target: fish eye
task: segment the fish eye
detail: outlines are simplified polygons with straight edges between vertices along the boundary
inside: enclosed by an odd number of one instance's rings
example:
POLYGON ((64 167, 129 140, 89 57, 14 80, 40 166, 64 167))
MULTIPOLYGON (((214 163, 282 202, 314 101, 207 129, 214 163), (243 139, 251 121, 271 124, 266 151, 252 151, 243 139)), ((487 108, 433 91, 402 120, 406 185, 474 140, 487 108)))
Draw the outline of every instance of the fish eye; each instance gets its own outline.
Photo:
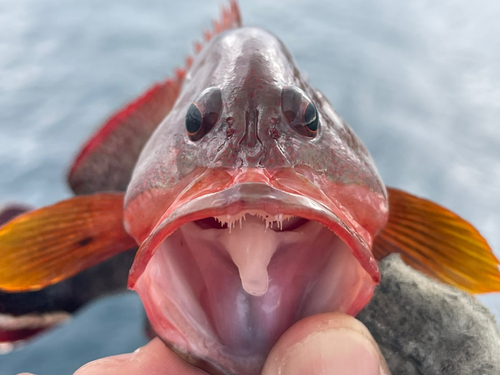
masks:
POLYGON ((202 115, 195 103, 192 103, 189 108, 186 115, 186 128, 189 136, 192 137, 196 135, 199 131, 201 129, 202 123, 202 115))
POLYGON ((312 138, 316 136, 319 128, 319 117, 317 109, 315 105, 301 89, 295 86, 285 86, 282 91, 282 112, 289 125, 300 134, 312 138))
POLYGON ((309 102, 304 113, 304 119, 305 125, 309 131, 315 134, 315 132, 316 134, 318 129, 319 123, 318 115, 316 107, 312 102, 309 102))
POLYGON ((198 141, 205 135, 215 126, 219 119, 222 111, 222 97, 220 88, 216 87, 212 87, 203 91, 189 107, 186 114, 185 123, 188 136, 192 141, 198 141))

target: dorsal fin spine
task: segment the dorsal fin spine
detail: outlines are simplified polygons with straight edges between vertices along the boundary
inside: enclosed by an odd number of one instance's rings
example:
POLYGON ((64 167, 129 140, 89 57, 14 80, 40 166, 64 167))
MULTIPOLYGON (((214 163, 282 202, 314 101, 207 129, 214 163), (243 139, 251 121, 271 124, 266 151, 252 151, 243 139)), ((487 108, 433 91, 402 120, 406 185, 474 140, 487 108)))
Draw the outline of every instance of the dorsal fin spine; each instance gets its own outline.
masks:
MULTIPOLYGON (((222 6, 220 15, 219 19, 213 19, 213 30, 206 30, 203 34, 203 38, 201 42, 199 41, 194 42, 193 48, 194 52, 194 56, 200 53, 203 48, 204 44, 208 43, 214 36, 228 30, 235 28, 241 27, 241 17, 238 4, 236 0, 230 0, 228 9, 226 6, 222 6)), ((186 58, 185 70, 188 71, 192 65, 193 59, 191 55, 188 55, 186 58)))

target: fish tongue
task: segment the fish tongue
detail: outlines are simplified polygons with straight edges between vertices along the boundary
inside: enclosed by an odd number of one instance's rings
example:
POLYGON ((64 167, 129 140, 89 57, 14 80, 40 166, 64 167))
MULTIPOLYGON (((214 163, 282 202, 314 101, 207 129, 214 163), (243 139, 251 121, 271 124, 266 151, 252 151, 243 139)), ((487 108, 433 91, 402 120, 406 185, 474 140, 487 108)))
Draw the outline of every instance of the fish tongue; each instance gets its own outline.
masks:
POLYGON ((267 223, 258 217, 247 215, 244 222, 239 226, 235 226, 231 231, 225 230, 219 239, 221 244, 229 254, 235 264, 238 268, 243 289, 249 294, 255 296, 261 296, 267 293, 269 284, 268 265, 279 244, 276 232, 267 228, 267 223))

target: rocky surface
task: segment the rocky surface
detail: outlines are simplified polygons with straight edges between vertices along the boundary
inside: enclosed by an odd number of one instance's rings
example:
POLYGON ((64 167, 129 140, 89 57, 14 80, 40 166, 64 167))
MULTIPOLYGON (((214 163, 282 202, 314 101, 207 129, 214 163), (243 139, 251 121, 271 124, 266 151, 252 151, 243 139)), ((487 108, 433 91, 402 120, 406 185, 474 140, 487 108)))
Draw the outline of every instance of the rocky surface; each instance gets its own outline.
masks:
POLYGON ((457 289, 433 280, 406 265, 395 253, 379 263, 382 275, 382 281, 375 291, 374 296, 367 307, 357 316, 368 328, 381 348, 393 375, 471 375, 500 375, 500 335, 494 318, 490 311, 472 296, 457 289))

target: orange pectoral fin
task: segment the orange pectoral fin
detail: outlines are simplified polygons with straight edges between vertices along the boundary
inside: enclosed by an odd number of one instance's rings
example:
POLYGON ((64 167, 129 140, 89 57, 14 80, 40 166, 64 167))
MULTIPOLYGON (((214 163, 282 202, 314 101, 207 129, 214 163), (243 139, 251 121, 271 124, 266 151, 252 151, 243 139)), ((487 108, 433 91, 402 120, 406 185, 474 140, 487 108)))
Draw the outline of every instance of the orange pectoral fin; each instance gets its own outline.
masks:
POLYGON ((393 188, 388 188, 389 200, 389 220, 386 226, 374 241, 373 249, 376 259, 381 259, 390 253, 395 252, 401 253, 401 257, 407 264, 432 277, 471 293, 484 293, 500 291, 500 274, 498 268, 499 262, 486 241, 472 225, 452 212, 430 201, 423 199, 393 188))
POLYGON ((136 242, 123 228, 123 194, 104 193, 86 196, 79 196, 21 215, 0 227, 0 289, 11 292, 37 290, 72 276, 112 256, 136 246, 136 242))

